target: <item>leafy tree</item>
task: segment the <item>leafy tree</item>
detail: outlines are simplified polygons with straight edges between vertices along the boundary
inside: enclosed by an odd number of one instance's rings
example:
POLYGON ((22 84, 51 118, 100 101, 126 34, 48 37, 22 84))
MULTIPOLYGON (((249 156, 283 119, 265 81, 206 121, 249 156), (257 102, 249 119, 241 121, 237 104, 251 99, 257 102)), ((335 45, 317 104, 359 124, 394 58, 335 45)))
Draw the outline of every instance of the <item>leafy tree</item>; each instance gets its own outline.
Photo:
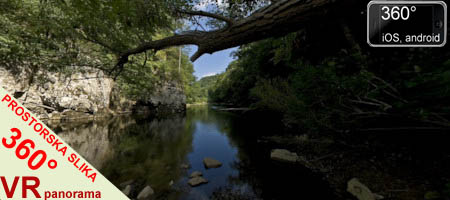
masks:
POLYGON ((187 102, 190 103, 205 103, 210 101, 209 97, 209 93, 211 93, 219 77, 219 75, 214 75, 210 76, 204 77, 199 80, 192 83, 190 88, 192 89, 187 93, 187 102))

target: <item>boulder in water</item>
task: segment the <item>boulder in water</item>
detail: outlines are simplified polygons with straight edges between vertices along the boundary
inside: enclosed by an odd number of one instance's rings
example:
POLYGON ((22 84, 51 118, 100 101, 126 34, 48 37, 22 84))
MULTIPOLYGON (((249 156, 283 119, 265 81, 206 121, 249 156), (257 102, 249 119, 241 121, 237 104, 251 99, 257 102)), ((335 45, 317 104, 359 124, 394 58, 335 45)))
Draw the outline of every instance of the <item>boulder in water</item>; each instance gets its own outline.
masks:
POLYGON ((202 184, 208 183, 208 181, 202 177, 198 176, 197 177, 191 178, 188 182, 189 185, 193 187, 198 186, 202 184))
POLYGON ((195 171, 191 173, 190 178, 199 177, 203 175, 202 172, 198 171, 195 171))
POLYGON ((222 163, 212 158, 207 157, 203 159, 203 163, 206 169, 211 168, 217 168, 222 166, 222 163))

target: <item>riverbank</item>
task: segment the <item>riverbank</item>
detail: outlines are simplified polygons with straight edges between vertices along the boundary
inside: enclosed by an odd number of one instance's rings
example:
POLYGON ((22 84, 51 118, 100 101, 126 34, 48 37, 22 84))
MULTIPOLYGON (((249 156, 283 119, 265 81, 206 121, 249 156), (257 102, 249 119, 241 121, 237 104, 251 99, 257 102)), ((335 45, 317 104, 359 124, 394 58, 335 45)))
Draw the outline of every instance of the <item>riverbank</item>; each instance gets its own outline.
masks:
MULTIPOLYGON (((406 200, 450 200, 450 174, 447 170, 450 166, 450 152, 445 141, 449 141, 450 137, 445 130, 419 130, 415 131, 407 130, 377 130, 354 132, 349 131, 341 133, 316 133, 302 134, 292 130, 286 131, 281 126, 277 128, 281 131, 266 135, 255 135, 256 144, 264 149, 285 149, 297 154, 299 159, 293 164, 301 168, 306 168, 312 172, 319 174, 330 186, 338 199, 358 199, 349 192, 349 187, 355 187, 355 182, 350 180, 358 180, 358 184, 368 188, 366 194, 370 200, 381 199, 406 200)), ((283 126, 281 122, 277 123, 277 117, 261 112, 244 112, 244 117, 253 119, 257 123, 265 124, 269 122, 283 126)), ((232 113, 233 109, 216 109, 232 113)))
MULTIPOLYGON (((363 136, 355 137, 350 140, 343 141, 335 137, 302 135, 298 136, 288 136, 284 135, 265 137, 259 140, 260 145, 268 145, 277 148, 287 148, 304 158, 303 163, 296 163, 322 175, 324 180, 332 187, 339 199, 356 199, 348 191, 350 179, 356 178, 371 191, 366 193, 374 198, 365 198, 359 199, 384 199, 407 200, 446 200, 450 198, 449 176, 450 158, 446 152, 439 149, 429 150, 422 149, 425 153, 418 153, 420 146, 427 146, 426 144, 409 146, 404 144, 386 143, 386 138, 374 138, 373 135, 367 137, 363 136)), ((442 135, 435 139, 436 141, 447 137, 442 135)), ((423 134, 410 137, 423 137, 423 134)))

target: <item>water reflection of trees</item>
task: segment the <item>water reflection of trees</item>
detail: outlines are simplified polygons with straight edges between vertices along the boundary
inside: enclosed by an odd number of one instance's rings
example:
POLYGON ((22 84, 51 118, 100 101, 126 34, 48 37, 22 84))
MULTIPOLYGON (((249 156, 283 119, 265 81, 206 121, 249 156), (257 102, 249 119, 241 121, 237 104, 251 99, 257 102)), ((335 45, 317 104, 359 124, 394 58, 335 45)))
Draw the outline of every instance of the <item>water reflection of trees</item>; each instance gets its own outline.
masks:
POLYGON ((183 116, 170 116, 172 117, 161 119, 150 119, 135 117, 123 117, 100 121, 87 123, 78 126, 70 125, 59 125, 60 135, 64 140, 98 169, 111 181, 117 185, 126 181, 132 180, 140 186, 149 185, 160 194, 167 194, 169 189, 169 184, 172 180, 176 182, 185 172, 179 166, 186 161, 186 157, 188 153, 192 151, 192 138, 193 127, 186 124, 186 118, 183 116))
MULTIPOLYGON (((153 188, 160 199, 178 199, 180 193, 174 192, 168 185, 173 180, 175 185, 187 175, 180 167, 182 163, 187 163, 187 156, 192 150, 193 134, 196 129, 196 124, 210 124, 217 128, 219 133, 226 135, 231 146, 238 149, 236 161, 231 164, 232 169, 238 171, 228 178, 228 185, 217 190, 216 197, 222 194, 233 194, 239 198, 246 199, 255 199, 259 197, 270 199, 286 199, 290 196, 297 195, 300 190, 305 197, 314 192, 314 188, 323 188, 317 177, 313 177, 310 172, 302 170, 297 166, 291 168, 281 167, 269 160, 270 148, 257 144, 256 136, 268 132, 276 131, 262 123, 248 120, 235 114, 208 109, 206 106, 190 107, 186 115, 152 119, 136 117, 121 117, 93 122, 62 124, 53 127, 54 130, 58 130, 60 136, 116 185, 133 179, 140 188, 148 184, 153 188)), ((226 197, 218 199, 230 199, 226 197)), ((314 196, 320 197, 319 193, 314 196)))

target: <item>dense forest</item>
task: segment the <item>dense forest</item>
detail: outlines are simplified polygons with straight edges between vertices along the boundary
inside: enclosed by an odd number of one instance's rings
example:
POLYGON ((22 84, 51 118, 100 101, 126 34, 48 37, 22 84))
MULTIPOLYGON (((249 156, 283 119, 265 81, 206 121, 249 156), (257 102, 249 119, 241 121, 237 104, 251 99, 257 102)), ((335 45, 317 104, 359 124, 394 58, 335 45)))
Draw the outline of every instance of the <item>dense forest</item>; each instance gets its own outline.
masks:
POLYGON ((211 97, 212 95, 211 93, 215 87, 216 84, 218 84, 217 81, 220 75, 214 75, 210 76, 207 76, 200 79, 192 83, 190 87, 191 91, 187 93, 187 102, 190 103, 205 103, 210 102, 212 101, 211 97))
POLYGON ((373 128, 390 128, 412 126, 411 130, 421 127, 441 127, 445 129, 450 125, 447 120, 449 107, 448 103, 450 82, 448 69, 450 62, 447 49, 400 49, 381 51, 350 45, 354 38, 364 38, 357 35, 345 35, 343 31, 338 34, 319 36, 318 32, 327 33, 342 27, 314 27, 279 38, 266 40, 243 46, 235 53, 236 60, 230 64, 224 73, 198 80, 203 96, 208 96, 208 102, 227 103, 239 106, 251 106, 252 108, 277 112, 283 115, 283 119, 290 125, 300 127, 307 131, 317 129, 336 131, 344 129, 373 128), (370 124, 379 120, 395 120, 399 124, 370 124), (314 44, 316 38, 329 38, 319 44, 314 44), (308 34, 309 30, 315 34, 308 34))

